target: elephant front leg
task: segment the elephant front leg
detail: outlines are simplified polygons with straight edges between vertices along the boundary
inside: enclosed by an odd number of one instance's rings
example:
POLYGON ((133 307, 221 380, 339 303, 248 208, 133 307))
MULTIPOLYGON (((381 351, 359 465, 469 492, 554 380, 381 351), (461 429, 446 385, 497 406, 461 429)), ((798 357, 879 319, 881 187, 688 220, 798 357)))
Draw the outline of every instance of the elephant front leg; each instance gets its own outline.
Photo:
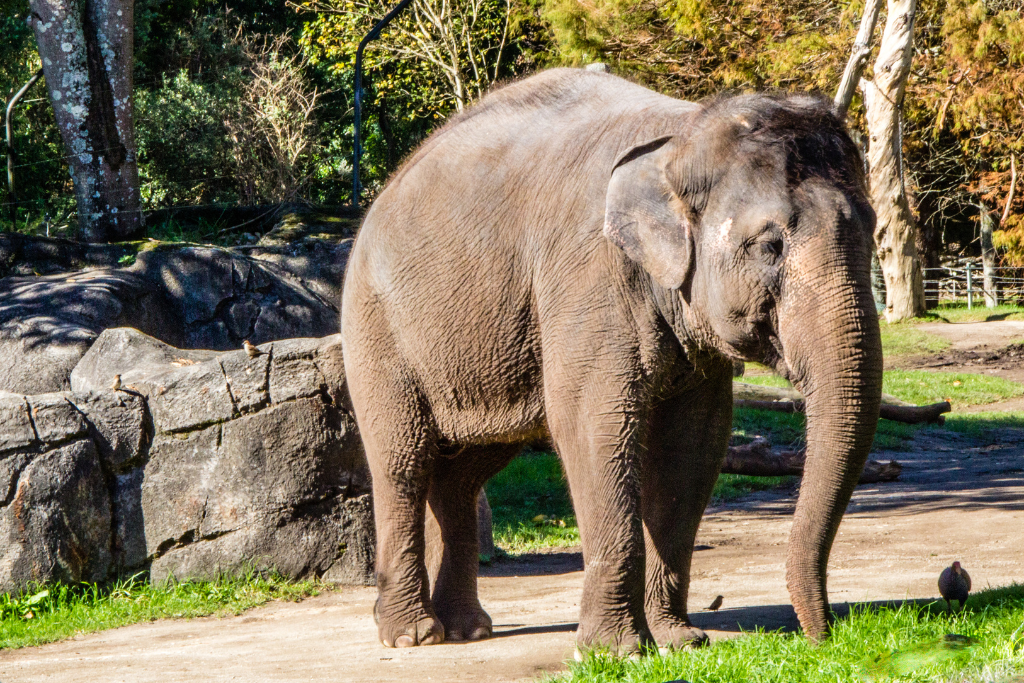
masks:
POLYGON ((466 448, 454 459, 439 459, 432 474, 428 500, 433 519, 427 519, 427 547, 428 569, 433 579, 432 604, 445 629, 446 641, 470 641, 488 638, 492 633, 492 620, 478 601, 477 578, 479 563, 479 530, 477 514, 479 492, 485 481, 505 467, 522 446, 498 445, 466 448))
POLYGON ((585 569, 577 642, 578 652, 596 648, 607 648, 616 654, 632 654, 653 643, 644 612, 644 554, 642 525, 640 519, 636 435, 641 421, 620 405, 614 406, 585 405, 578 413, 560 413, 553 421, 549 410, 549 423, 554 441, 563 461, 580 529, 585 569))
POLYGON ((661 403, 653 411, 648 451, 643 464, 642 503, 646 551, 646 616, 653 636, 660 647, 666 649, 699 646, 708 643, 707 634, 690 623, 687 608, 691 561, 697 529, 719 473, 731 430, 732 410, 731 363, 707 369, 708 377, 696 390, 661 403))

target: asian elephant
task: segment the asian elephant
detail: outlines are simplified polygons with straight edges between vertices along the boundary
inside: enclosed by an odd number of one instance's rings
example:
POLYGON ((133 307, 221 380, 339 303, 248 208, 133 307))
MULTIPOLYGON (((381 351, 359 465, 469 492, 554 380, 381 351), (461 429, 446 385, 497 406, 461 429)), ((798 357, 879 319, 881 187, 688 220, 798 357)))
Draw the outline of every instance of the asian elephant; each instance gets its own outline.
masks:
POLYGON ((873 222, 857 150, 827 102, 808 96, 741 95, 697 104, 678 101, 608 74, 558 68, 498 89, 434 134, 407 160, 368 210, 352 251, 343 290, 342 328, 346 374, 373 479, 379 597, 375 608, 380 640, 388 647, 488 638, 492 623, 477 598, 477 493, 484 482, 511 461, 523 444, 549 438, 563 461, 582 536, 585 576, 576 644, 629 653, 652 644, 674 648, 707 641, 686 614, 694 536, 723 461, 731 428, 733 359, 766 362, 806 396, 807 456, 788 553, 786 583, 806 635, 818 640, 829 632, 825 569, 834 537, 873 440, 880 405, 882 357, 878 323, 868 281, 873 222), (432 583, 424 563, 424 523, 427 504, 439 523, 444 550, 432 583))

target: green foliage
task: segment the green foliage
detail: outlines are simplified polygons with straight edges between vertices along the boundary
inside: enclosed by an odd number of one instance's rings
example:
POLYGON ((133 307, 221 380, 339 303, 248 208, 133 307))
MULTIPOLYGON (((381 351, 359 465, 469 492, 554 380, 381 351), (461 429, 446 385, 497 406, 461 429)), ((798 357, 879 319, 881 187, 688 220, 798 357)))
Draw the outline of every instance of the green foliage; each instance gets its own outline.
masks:
POLYGON ((998 377, 965 373, 932 372, 920 370, 892 370, 885 373, 883 379, 883 391, 906 401, 921 405, 949 400, 954 406, 967 405, 981 405, 1019 396, 1024 394, 1024 385, 998 377))
POLYGON ((232 147, 224 122, 223 112, 235 105, 239 96, 239 84, 228 77, 216 79, 207 83, 194 81, 186 70, 162 81, 160 87, 151 90, 139 89, 136 96, 136 129, 143 197, 147 205, 164 206, 238 201, 239 195, 232 172, 235 166, 232 147))
MULTIPOLYGON (((495 82, 526 73, 533 67, 535 50, 544 37, 529 0, 467 0, 456 3, 416 0, 365 49, 363 66, 363 110, 361 182, 371 196, 378 192, 404 156, 450 115, 481 96, 495 82)), ((341 115, 330 135, 339 152, 351 155, 354 62, 359 41, 393 4, 382 0, 311 0, 297 5, 306 20, 299 43, 319 77, 334 93, 341 115)))
POLYGON ((305 74, 305 65, 286 36, 258 35, 231 12, 219 12, 198 18, 172 35, 160 52, 165 61, 165 70, 155 87, 139 87, 136 96, 136 125, 143 198, 149 207, 188 204, 231 203, 254 204, 292 200, 299 196, 336 203, 347 172, 346 162, 319 145, 319 123, 315 115, 319 94, 305 74))
POLYGON ((38 585, 21 596, 0 595, 0 650, 36 645, 69 637, 78 633, 87 633, 166 617, 189 618, 210 615, 236 614, 274 599, 298 600, 318 593, 323 587, 315 581, 292 582, 274 574, 263 574, 252 571, 240 576, 220 578, 214 581, 169 581, 158 585, 150 584, 144 573, 103 585, 91 583, 38 585))
POLYGON ((816 646, 797 633, 758 631, 739 638, 715 642, 711 647, 675 652, 662 657, 653 653, 636 661, 594 652, 579 664, 570 663, 570 672, 549 679, 555 681, 654 683, 680 679, 713 683, 802 681, 808 683, 825 683, 900 680, 937 683, 958 680, 991 682, 1016 680, 1012 675, 1024 673, 1024 586, 1019 585, 977 593, 968 601, 967 611, 948 614, 938 605, 907 602, 893 606, 856 605, 849 616, 837 620, 829 640, 816 646))

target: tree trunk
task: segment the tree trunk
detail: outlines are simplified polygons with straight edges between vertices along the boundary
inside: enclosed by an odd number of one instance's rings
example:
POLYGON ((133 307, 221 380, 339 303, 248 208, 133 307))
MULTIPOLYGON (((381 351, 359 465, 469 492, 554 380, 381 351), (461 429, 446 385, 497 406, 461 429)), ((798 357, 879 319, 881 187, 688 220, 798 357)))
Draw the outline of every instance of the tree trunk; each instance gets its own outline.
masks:
POLYGON ((886 284, 886 319, 891 322, 921 315, 925 310, 922 270, 915 242, 915 222, 908 203, 903 182, 901 113, 906 82, 913 53, 913 34, 916 0, 888 0, 887 18, 878 57, 873 68, 873 81, 860 80, 861 88, 867 110, 869 183, 873 207, 877 215, 875 243, 886 284))
POLYGON ((995 250, 993 243, 994 220, 987 206, 982 200, 977 204, 980 214, 980 235, 983 269, 984 300, 987 308, 995 308, 998 304, 998 295, 996 289, 995 264, 995 250))
POLYGON ((134 235, 143 227, 132 120, 133 0, 31 0, 31 16, 51 102, 67 153, 77 201, 80 236, 87 241, 98 242, 114 241, 134 235))

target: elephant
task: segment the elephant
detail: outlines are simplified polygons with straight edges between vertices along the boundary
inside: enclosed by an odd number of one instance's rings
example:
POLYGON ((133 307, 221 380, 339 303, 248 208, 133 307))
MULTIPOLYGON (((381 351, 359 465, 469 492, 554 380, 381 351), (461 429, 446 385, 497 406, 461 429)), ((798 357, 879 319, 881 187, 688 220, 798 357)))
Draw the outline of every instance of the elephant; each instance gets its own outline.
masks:
POLYGON ((808 95, 745 94, 689 104, 609 74, 566 68, 548 70, 493 91, 434 133, 404 163, 368 209, 352 249, 342 293, 342 340, 350 397, 371 470, 377 540, 377 631, 384 646, 402 647, 487 638, 493 627, 477 596, 477 498, 481 486, 529 444, 549 439, 563 463, 580 529, 585 570, 576 641, 579 652, 599 647, 621 654, 704 644, 708 636, 691 623, 686 609, 695 535, 721 467, 731 433, 733 362, 764 362, 805 395, 808 452, 787 554, 786 583, 804 633, 817 641, 830 632, 825 572, 833 540, 873 441, 881 398, 882 356, 878 321, 868 279, 875 215, 868 201, 859 153, 829 103, 808 95), (442 546, 434 577, 426 570, 424 528, 428 513, 436 518, 442 546))

